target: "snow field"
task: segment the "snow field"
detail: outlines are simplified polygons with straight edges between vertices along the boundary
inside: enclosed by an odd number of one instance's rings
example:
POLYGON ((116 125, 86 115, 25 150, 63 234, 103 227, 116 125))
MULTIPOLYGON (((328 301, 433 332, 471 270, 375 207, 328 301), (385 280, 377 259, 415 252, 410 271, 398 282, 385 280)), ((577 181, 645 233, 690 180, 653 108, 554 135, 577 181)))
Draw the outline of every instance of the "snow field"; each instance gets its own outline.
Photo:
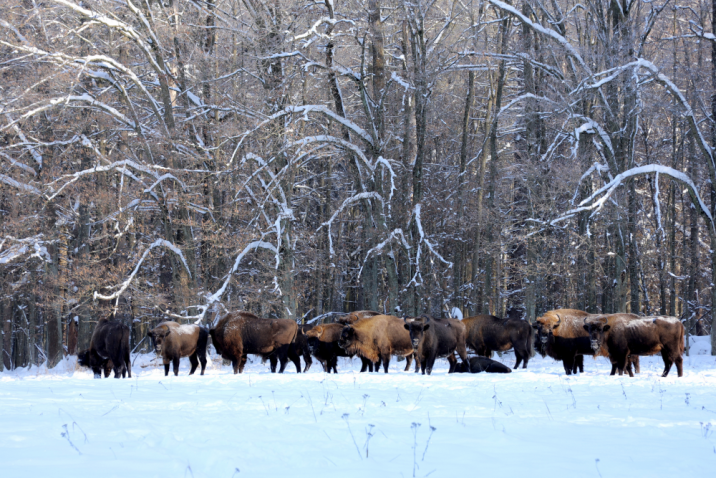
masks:
MULTIPOLYGON (((405 362, 392 361, 389 374, 359 374, 360 361, 340 360, 338 375, 324 374, 316 361, 308 374, 297 375, 291 363, 284 374, 269 374, 268 365, 255 360, 236 376, 215 357, 205 376, 187 376, 189 363, 183 358, 179 377, 164 377, 161 365, 155 366, 150 356, 135 357, 132 380, 93 379, 91 371, 76 368, 71 358, 51 371, 36 368, 0 373, 0 460, 2 477, 51 476, 229 477, 318 476, 322 477, 449 476, 459 473, 482 476, 646 477, 672 475, 696 477, 714 476, 716 453, 716 357, 708 356, 707 338, 698 338, 685 362, 685 377, 677 378, 674 368, 667 379, 659 376, 663 368, 660 357, 642 357, 642 373, 634 378, 608 376, 610 366, 606 359, 585 358, 585 374, 565 377, 561 363, 535 356, 527 369, 507 374, 447 374, 447 361, 439 360, 431 377, 402 371, 405 362)), ((497 358, 511 367, 515 362, 511 353, 497 358)))

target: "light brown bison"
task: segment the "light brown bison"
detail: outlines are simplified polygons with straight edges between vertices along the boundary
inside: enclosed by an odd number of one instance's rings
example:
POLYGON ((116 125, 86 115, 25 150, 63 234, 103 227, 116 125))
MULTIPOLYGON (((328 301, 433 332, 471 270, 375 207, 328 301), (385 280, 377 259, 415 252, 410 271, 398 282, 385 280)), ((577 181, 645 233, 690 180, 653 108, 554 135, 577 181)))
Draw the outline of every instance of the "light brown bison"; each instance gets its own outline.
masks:
POLYGON ((92 368, 95 378, 101 378, 101 371, 105 369, 105 377, 108 377, 110 366, 114 371, 114 378, 124 377, 128 375, 131 379, 131 366, 129 342, 129 327, 116 321, 107 318, 103 318, 98 321, 91 338, 90 348, 78 353, 78 363, 83 366, 92 368))
POLYGON ((277 360, 281 363, 279 373, 283 373, 288 362, 289 347, 296 337, 298 329, 297 325, 294 321, 287 319, 261 319, 249 312, 236 312, 228 314, 219 320, 215 327, 210 330, 212 341, 217 351, 223 358, 231 361, 235 373, 242 373, 247 359, 248 354, 259 355, 265 360, 270 360, 272 372, 276 372, 277 360))
POLYGON ((467 361, 466 339, 467 331, 465 326, 461 321, 453 319, 441 319, 437 320, 425 315, 418 318, 410 317, 404 317, 405 322, 404 327, 409 333, 416 359, 420 366, 422 373, 430 375, 437 357, 447 358, 449 363, 449 373, 454 373, 458 362, 453 353, 457 352, 469 370, 470 365, 467 361))
POLYGON ((533 351, 534 334, 533 329, 528 322, 518 319, 502 319, 489 315, 479 315, 463 319, 463 323, 467 329, 466 345, 479 355, 490 357, 494 351, 504 351, 514 348, 516 359, 515 370, 522 362, 525 369, 533 351))
POLYGON ((653 355, 660 352, 665 366, 662 377, 666 377, 675 362, 679 378, 683 375, 684 327, 678 318, 661 316, 653 317, 638 317, 631 314, 614 314, 606 316, 585 319, 583 327, 589 334, 592 348, 596 351, 603 347, 607 349, 610 360, 616 365, 619 375, 623 375, 625 368, 632 378, 633 374, 628 364, 628 356, 633 355, 653 355))
MULTIPOLYGON (((603 348, 596 352, 592 349, 588 333, 583 329, 584 319, 591 317, 598 317, 602 315, 590 314, 584 311, 573 309, 560 309, 546 312, 543 316, 537 318, 533 326, 536 331, 536 344, 539 352, 543 357, 547 355, 557 360, 562 360, 567 376, 578 371, 584 372, 583 355, 609 356, 607 350, 603 348)), ((635 355, 630 358, 629 368, 633 364, 638 374, 640 370, 639 357, 635 355)), ((612 365, 612 373, 616 372, 616 365, 612 365)))
POLYGON ((166 321, 159 324, 147 334, 150 338, 157 354, 162 357, 166 376, 169 372, 170 364, 173 364, 173 370, 176 377, 179 372, 180 357, 190 357, 191 369, 188 375, 192 375, 201 362, 201 375, 204 375, 207 362, 206 353, 208 338, 208 331, 204 328, 194 324, 188 325, 182 325, 173 321, 166 321))
MULTIPOLYGON (((360 320, 344 327, 341 332, 341 336, 338 342, 339 346, 348 354, 354 354, 374 363, 381 362, 387 374, 391 355, 402 356, 407 358, 412 355, 413 350, 409 333, 404 327, 404 321, 398 317, 387 315, 378 315, 360 320)), ((410 365, 410 360, 407 365, 406 370, 410 365)))

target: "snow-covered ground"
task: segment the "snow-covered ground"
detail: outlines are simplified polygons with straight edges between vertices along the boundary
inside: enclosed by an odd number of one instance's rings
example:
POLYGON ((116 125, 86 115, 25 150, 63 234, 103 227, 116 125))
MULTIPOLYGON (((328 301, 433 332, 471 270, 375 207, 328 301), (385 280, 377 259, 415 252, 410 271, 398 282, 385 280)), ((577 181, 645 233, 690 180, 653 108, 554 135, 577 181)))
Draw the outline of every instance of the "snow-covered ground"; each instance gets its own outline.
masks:
MULTIPOLYGON (((716 362, 705 338, 698 338, 690 357, 685 357, 685 376, 679 379, 674 368, 668 378, 661 378, 661 357, 642 358, 642 373, 634 378, 609 376, 607 359, 585 359, 586 373, 566 378, 559 363, 536 356, 526 369, 507 374, 447 374, 447 361, 440 361, 431 377, 401 371, 406 363, 392 361, 390 374, 359 374, 359 360, 339 362, 339 375, 325 375, 316 361, 308 374, 296 375, 292 363, 285 374, 273 374, 259 360, 247 365, 244 375, 232 375, 231 368, 214 359, 205 376, 187 376, 188 361, 183 361, 179 377, 165 377, 149 356, 136 356, 132 380, 96 379, 69 359, 51 371, 36 368, 0 373, 0 474, 3 478, 44 476, 159 477, 276 477, 281 476, 370 477, 523 476, 606 477, 716 476, 716 362)), ((512 367, 512 354, 495 357, 512 367)))

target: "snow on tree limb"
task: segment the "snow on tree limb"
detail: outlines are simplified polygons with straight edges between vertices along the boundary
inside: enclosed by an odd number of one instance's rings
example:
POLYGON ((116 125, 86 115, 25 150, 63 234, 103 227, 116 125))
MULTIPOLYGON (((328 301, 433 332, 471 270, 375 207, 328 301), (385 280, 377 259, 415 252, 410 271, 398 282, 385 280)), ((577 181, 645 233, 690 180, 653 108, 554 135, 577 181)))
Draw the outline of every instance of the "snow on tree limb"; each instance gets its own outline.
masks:
POLYGON ((369 257, 374 253, 380 253, 387 244, 391 243, 395 239, 399 239, 401 243, 406 250, 410 250, 410 246, 404 235, 403 230, 399 228, 392 231, 388 237, 383 241, 368 251, 360 268, 357 275, 358 279, 362 276, 362 272, 369 257))
POLYGON ((0 173, 0 182, 1 182, 26 192, 39 196, 42 196, 42 193, 36 188, 32 186, 18 181, 10 177, 0 173))
POLYGON ((110 295, 106 296, 95 291, 93 295, 94 299, 111 300, 118 299, 121 295, 129 286, 131 282, 138 272, 140 267, 153 248, 161 246, 166 247, 179 256, 190 277, 191 277, 191 272, 184 256, 180 249, 170 242, 163 239, 158 239, 146 249, 129 277, 121 284, 118 291, 110 295))
POLYGON ((7 236, 0 241, 0 264, 8 264, 17 259, 31 252, 30 258, 37 257, 46 262, 52 263, 52 259, 45 246, 49 241, 42 240, 43 234, 39 234, 28 238, 18 239, 12 236, 7 236), (1 250, 6 241, 12 244, 4 251, 1 250))
POLYGON ((666 166, 651 164, 630 169, 618 175, 611 181, 607 184, 582 201, 577 207, 566 212, 561 216, 547 223, 552 226, 558 223, 573 217, 580 212, 589 211, 593 211, 590 217, 593 217, 604 205, 616 190, 626 179, 637 176, 656 173, 665 175, 685 185, 688 189, 693 203, 698 206, 701 214, 705 217, 709 231, 712 236, 716 235, 716 230, 711 212, 700 196, 695 185, 689 176, 682 172, 666 166))
POLYGON ((336 218, 345 208, 354 203, 363 200, 370 199, 374 199, 383 204, 383 198, 376 192, 363 192, 345 199, 345 200, 328 221, 321 224, 317 231, 326 226, 328 227, 329 247, 330 255, 334 257, 335 253, 333 246, 331 231, 332 223, 336 218))
MULTIPOLYGON (((453 263, 444 259, 434 248, 434 245, 429 241, 424 233, 420 217, 421 211, 421 203, 417 203, 414 209, 414 216, 419 233, 420 237, 420 243, 425 242, 431 252, 442 262, 446 264, 449 268, 453 268, 453 263)), ((419 268, 419 264, 417 267, 419 268)))

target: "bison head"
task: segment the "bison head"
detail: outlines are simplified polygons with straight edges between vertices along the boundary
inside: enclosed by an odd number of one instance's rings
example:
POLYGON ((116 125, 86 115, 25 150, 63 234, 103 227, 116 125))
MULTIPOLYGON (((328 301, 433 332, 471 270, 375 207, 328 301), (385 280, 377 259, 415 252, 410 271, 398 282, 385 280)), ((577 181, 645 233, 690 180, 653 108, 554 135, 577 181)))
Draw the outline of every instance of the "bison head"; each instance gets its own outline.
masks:
POLYGON ((163 343, 170 332, 170 328, 166 325, 162 325, 151 330, 147 334, 150 338, 154 346, 155 350, 157 354, 161 354, 162 348, 163 343))
POLYGON ((405 317, 404 320, 405 321, 404 328, 409 332, 412 345, 416 351, 426 332, 430 327, 430 319, 426 317, 418 319, 405 317))
POLYGON ((548 342, 553 338, 553 334, 551 329, 540 323, 537 322, 532 325, 535 330, 535 346, 540 354, 545 357, 547 352, 546 349, 548 342))
POLYGON ((609 332, 610 326, 604 318, 588 320, 586 318, 583 326, 589 335, 592 349, 596 352, 600 349, 602 344, 604 341, 606 332, 609 332))
POLYGON ((79 365, 85 367, 90 367, 90 351, 88 350, 84 350, 80 352, 79 352, 77 356, 79 365))
POLYGON ((355 353, 355 348, 357 340, 357 333, 354 327, 349 325, 342 329, 341 335, 338 341, 338 345, 348 353, 355 353))
POLYGON ((314 327, 305 333, 307 340, 307 345, 310 353, 314 354, 317 349, 318 349, 320 341, 320 337, 322 336, 324 331, 324 327, 319 325, 314 327))

